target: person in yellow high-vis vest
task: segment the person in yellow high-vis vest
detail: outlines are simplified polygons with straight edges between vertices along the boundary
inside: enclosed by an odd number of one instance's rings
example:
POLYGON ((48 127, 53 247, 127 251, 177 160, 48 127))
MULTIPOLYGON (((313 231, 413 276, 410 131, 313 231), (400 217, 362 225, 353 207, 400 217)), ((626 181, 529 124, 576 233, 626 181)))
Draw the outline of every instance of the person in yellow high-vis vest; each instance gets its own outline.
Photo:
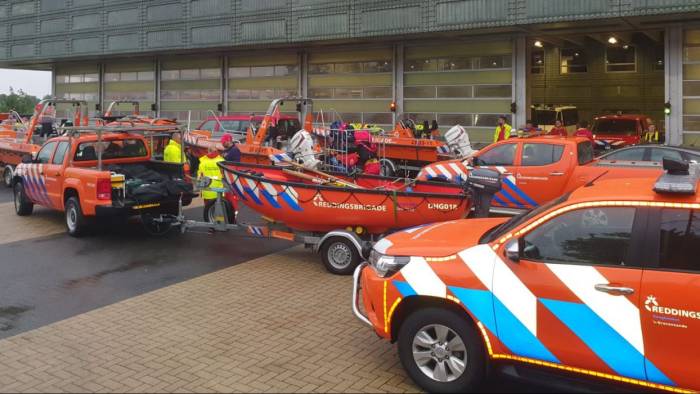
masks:
POLYGON ((496 128, 495 127, 493 142, 496 142, 509 139, 511 135, 512 126, 507 123, 507 119, 505 115, 503 116, 499 116, 498 120, 498 124, 496 128))
POLYGON ((651 144, 655 144, 659 142, 659 133, 654 124, 649 124, 648 129, 645 133, 643 137, 643 141, 646 143, 651 144))
MULTIPOLYGON (((217 147, 212 145, 208 150, 208 154, 201 157, 200 156, 197 176, 199 178, 206 176, 212 180, 208 188, 223 188, 222 173, 217 163, 226 160, 221 156, 217 147)), ((208 213, 216 201, 217 197, 217 192, 210 190, 203 190, 201 194, 205 204, 204 211, 204 217, 205 221, 209 221, 208 213)))

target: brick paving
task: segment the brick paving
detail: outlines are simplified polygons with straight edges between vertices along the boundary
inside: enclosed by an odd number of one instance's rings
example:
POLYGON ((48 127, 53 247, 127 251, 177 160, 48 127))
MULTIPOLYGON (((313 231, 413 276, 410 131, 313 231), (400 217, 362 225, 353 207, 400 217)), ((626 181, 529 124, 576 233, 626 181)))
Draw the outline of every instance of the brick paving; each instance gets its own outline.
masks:
POLYGON ((405 392, 418 390, 403 373, 393 346, 379 339, 352 315, 350 303, 351 278, 329 275, 314 256, 298 246, 283 252, 254 260, 133 298, 0 341, 0 392, 405 392))

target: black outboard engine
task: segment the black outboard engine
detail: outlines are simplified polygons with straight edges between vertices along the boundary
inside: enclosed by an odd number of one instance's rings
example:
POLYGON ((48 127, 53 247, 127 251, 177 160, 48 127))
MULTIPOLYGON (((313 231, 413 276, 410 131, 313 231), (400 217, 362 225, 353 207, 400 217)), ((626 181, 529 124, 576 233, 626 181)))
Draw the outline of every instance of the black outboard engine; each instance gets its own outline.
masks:
POLYGON ((474 211, 473 217, 478 218, 488 217, 492 200, 495 194, 501 190, 501 174, 495 170, 485 169, 473 169, 468 175, 465 186, 473 201, 474 211))

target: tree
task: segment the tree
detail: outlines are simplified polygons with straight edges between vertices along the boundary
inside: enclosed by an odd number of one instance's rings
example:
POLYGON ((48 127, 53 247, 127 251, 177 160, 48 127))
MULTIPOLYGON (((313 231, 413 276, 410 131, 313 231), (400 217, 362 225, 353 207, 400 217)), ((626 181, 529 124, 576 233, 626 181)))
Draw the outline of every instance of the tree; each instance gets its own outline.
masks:
POLYGON ((32 114, 36 105, 40 101, 37 97, 28 94, 20 89, 15 91, 13 87, 10 87, 10 94, 0 94, 0 112, 7 112, 14 110, 21 114, 32 114))

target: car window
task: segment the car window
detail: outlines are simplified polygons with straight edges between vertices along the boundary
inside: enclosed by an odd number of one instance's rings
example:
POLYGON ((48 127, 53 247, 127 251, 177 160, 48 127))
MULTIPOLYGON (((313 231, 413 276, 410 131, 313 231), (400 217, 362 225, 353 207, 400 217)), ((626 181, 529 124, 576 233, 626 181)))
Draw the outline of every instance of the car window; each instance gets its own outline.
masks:
POLYGON ((514 161, 517 144, 513 143, 497 146, 489 150, 478 156, 478 165, 503 165, 501 166, 513 165, 514 161))
POLYGON ((632 148, 630 149, 625 149, 615 152, 609 154, 602 157, 600 159, 609 160, 613 160, 636 161, 642 161, 644 158, 644 152, 645 148, 632 148))
POLYGON ((213 120, 210 120, 205 122, 198 128, 201 130, 214 131, 216 124, 217 123, 213 120))
POLYGON ((241 131, 241 123, 243 123, 239 120, 223 120, 222 122, 221 120, 221 125, 225 131, 241 131))
POLYGON ((700 212, 682 209, 663 209, 661 213, 660 232, 660 267, 664 269, 675 270, 700 271, 700 260, 696 257, 700 255, 700 212))
POLYGON ((594 159, 594 149, 592 144, 589 140, 578 144, 577 148, 578 150, 577 154, 578 156, 578 165, 582 165, 586 164, 590 162, 594 159))
POLYGON ((562 145, 548 144, 531 144, 523 144, 521 163, 522 166, 542 166, 559 162, 562 156, 564 148, 562 145))
POLYGON ((631 237, 636 208, 605 207, 575 210, 557 217, 545 223, 528 234, 523 239, 523 258, 550 263, 623 266, 630 265, 626 260, 631 241, 631 237))
POLYGON ((696 163, 700 163, 700 155, 693 154, 685 152, 687 153, 683 154, 685 155, 685 160, 690 161, 692 161, 696 163))
POLYGON ((50 160, 55 147, 56 147, 56 142, 50 142, 46 144, 42 147, 42 148, 38 153, 36 159, 36 163, 47 164, 48 164, 50 160))
POLYGON ((598 134, 619 135, 635 135, 637 132, 637 124, 636 120, 626 119, 616 119, 600 119, 596 121, 592 130, 593 134, 600 133, 598 134))
POLYGON ((675 160, 684 160, 680 152, 671 149, 655 148, 651 148, 651 154, 650 159, 651 161, 660 162, 662 161, 664 157, 675 160))
POLYGON ((63 164, 67 151, 70 145, 68 141, 64 141, 59 143, 58 147, 54 155, 54 157, 52 161, 53 164, 63 164))
POLYGON ((85 142, 80 144, 77 148, 74 161, 93 161, 98 159, 97 154, 101 149, 102 153, 102 159, 105 160, 123 158, 145 157, 148 153, 145 145, 141 139, 125 139, 119 140, 96 142, 85 142))

